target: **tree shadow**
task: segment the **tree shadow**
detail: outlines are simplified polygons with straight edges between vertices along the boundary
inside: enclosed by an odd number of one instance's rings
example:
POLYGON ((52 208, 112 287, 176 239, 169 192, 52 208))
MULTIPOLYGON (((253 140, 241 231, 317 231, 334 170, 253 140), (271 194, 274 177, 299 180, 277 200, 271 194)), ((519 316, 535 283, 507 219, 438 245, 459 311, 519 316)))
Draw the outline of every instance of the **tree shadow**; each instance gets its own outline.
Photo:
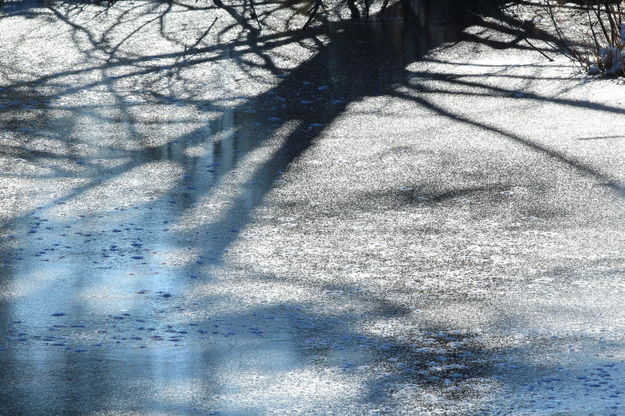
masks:
MULTIPOLYGON (((87 66, 40 75, 34 70, 23 74, 8 64, 1 69, 15 81, 3 87, 1 116, 14 122, 3 125, 2 133, 14 135, 14 144, 2 146, 0 154, 50 169, 29 179, 87 179, 60 196, 52 198, 35 210, 38 216, 64 205, 79 209, 81 201, 111 183, 117 186, 131 172, 158 162, 173 162, 180 168, 170 186, 153 197, 122 208, 130 210, 136 207, 142 217, 131 227, 102 230, 94 244, 102 256, 115 256, 110 235, 123 234, 138 247, 147 242, 129 234, 139 228, 156 230, 192 218, 184 230, 158 236, 194 246, 197 261, 179 267, 174 274, 212 283, 205 266, 218 267, 269 193, 278 187, 281 176, 354 104, 369 97, 390 96, 412 102, 443 118, 497 135, 603 182, 622 196, 623 184, 580 161, 501 128, 446 109, 431 98, 443 93, 475 97, 514 97, 516 91, 491 85, 483 80, 465 80, 461 74, 418 73, 406 68, 433 48, 449 40, 439 19, 433 25, 426 17, 395 21, 373 20, 366 24, 349 21, 328 22, 306 29, 289 28, 279 33, 264 33, 256 23, 268 24, 281 5, 272 3, 258 4, 258 14, 253 18, 248 8, 217 2, 209 6, 173 3, 135 6, 143 19, 129 30, 126 26, 133 13, 120 13, 106 30, 96 30, 81 20, 84 13, 98 15, 112 12, 105 7, 95 13, 83 3, 56 3, 46 8, 67 27, 87 66), (258 93, 212 98, 197 97, 193 69, 207 63, 224 65, 234 62, 248 79, 272 85, 258 93), (98 158, 85 159, 84 142, 62 131, 80 133, 82 118, 106 125, 120 124, 131 143, 104 142, 92 131, 98 158), (211 19, 192 42, 183 42, 167 25, 174 13, 195 13, 199 11, 226 13, 211 19), (136 37, 152 29, 178 49, 172 53, 134 54, 124 48, 136 37), (202 202, 219 193, 236 170, 245 170, 224 207, 203 217, 195 215, 209 206, 202 202), (278 63, 282 47, 299 44, 313 51, 309 58, 293 67, 278 63), (63 105, 60 97, 86 93, 101 88, 113 99, 104 104, 93 98, 82 104, 63 105), (192 108, 208 120, 199 127, 184 128, 188 120, 176 112, 176 107, 192 108), (145 120, 140 116, 142 102, 173 115, 145 120), (34 116, 24 131, 24 104, 54 115, 47 119, 34 116), (52 140, 59 151, 42 150, 37 139, 52 140), (205 45, 210 31, 218 31, 222 43, 205 45), (95 159, 120 160, 114 166, 102 165, 95 159), (228 15, 232 22, 220 27, 217 19, 228 15), (424 81, 438 80, 444 87, 429 87, 424 81), (198 146, 208 151, 210 158, 195 152, 198 146), (50 125, 60 126, 54 136, 47 131, 50 125), (457 91, 458 87, 474 88, 479 91, 457 91), (165 212, 161 218, 149 210, 165 212), (49 95, 42 86, 55 90, 49 95)), ((364 317, 345 313, 327 316, 301 301, 253 307, 242 312, 216 313, 215 318, 261 339, 268 334, 288 337, 299 357, 283 370, 287 372, 312 363, 319 368, 362 373, 365 404, 387 403, 395 388, 411 384, 442 389, 486 376, 494 371, 485 351, 470 343, 472 334, 450 333, 449 328, 425 327, 414 336, 418 342, 368 334, 358 329, 364 317), (279 317, 281 325, 261 327, 262 317, 279 317), (363 366, 371 366, 380 377, 365 377, 363 366), (442 355, 441 347, 452 351, 442 355)), ((121 391, 110 372, 138 382, 150 376, 145 369, 124 369, 108 357, 120 341, 139 347, 145 340, 116 339, 105 335, 107 351, 81 354, 69 340, 60 367, 77 377, 94 370, 94 358, 110 365, 84 391, 121 391)), ((413 311, 373 292, 362 293, 355 287, 318 286, 312 290, 332 297, 339 304, 343 295, 360 304, 369 319, 409 318, 413 311)), ((422 196, 416 191, 393 191, 389 195, 365 194, 363 198, 389 198, 407 204, 436 204, 475 193, 504 190, 498 183, 490 187, 470 187, 422 196)), ((60 231, 46 229, 30 210, 6 220, 4 228, 13 228, 14 239, 32 231, 48 241, 60 231)), ((527 35, 520 21, 507 21, 505 25, 487 24, 488 28, 517 36, 513 42, 501 42, 476 35, 457 38, 490 46, 528 50, 518 41, 527 35)), ((622 108, 526 93, 523 99, 616 114, 623 113, 622 108)), ((232 345, 219 341, 216 348, 199 355, 187 354, 202 364, 179 377, 192 380, 203 375, 207 384, 220 382, 200 371, 232 345)), ((106 267, 136 271, 150 263, 145 251, 129 249, 118 263, 97 263, 106 267)), ((166 293, 153 290, 149 303, 154 309, 172 311, 167 299, 195 288, 184 281, 166 293)), ((3 328, 20 327, 11 321, 11 300, 2 299, 3 328)), ((181 413, 189 404, 175 405, 165 400, 145 406, 181 413)), ((83 275, 86 252, 76 257, 70 275, 83 275)), ((16 376, 15 359, 5 355, 7 381, 16 376)), ((201 338, 215 320, 191 322, 201 338)), ((240 354, 253 352, 254 347, 280 344, 272 338, 240 349, 240 354)), ((89 245, 93 237, 81 228, 73 243, 89 245)), ((113 394, 87 402, 107 408, 113 394)), ((89 222, 84 219, 53 223, 58 228, 89 222)), ((9 246, 4 256, 9 264, 19 255, 9 246)), ((25 402, 19 400, 7 406, 17 415, 25 402)), ((33 334, 32 342, 62 343, 33 334)), ((452 399, 467 392, 461 388, 448 390, 452 399)), ((121 320, 117 314, 102 324, 107 328, 121 320)), ((53 282, 40 282, 39 292, 49 289, 53 282)), ((13 277, 8 270, 6 281, 25 278, 26 273, 13 277)), ((113 209, 106 206, 99 214, 112 216, 113 209)), ((278 276, 263 276, 266 281, 282 281, 278 276)), ((71 328, 59 328, 71 340, 71 328)), ((36 404, 23 414, 37 414, 36 404)), ((230 333, 216 330, 219 340, 230 333)), ((158 328, 162 338, 171 328, 158 328)), ((225 66, 221 75, 228 77, 230 68, 225 66)), ((19 393, 27 396, 32 392, 26 388, 19 393)), ((462 30, 469 20, 453 29, 462 30)), ((72 377, 65 387, 77 383, 72 377)), ((1 403, 14 400, 6 395, 1 403)), ((18 178, 6 172, 4 178, 18 178)))

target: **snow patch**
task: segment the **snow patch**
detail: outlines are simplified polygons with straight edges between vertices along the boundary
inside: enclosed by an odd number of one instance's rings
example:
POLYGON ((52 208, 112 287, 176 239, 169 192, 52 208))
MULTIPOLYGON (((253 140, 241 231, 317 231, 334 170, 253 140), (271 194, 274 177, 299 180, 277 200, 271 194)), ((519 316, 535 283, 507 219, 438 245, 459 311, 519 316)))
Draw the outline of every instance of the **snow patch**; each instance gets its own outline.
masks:
POLYGON ((598 54, 596 58, 596 62, 590 66, 588 71, 590 75, 597 75, 601 74, 611 76, 625 75, 625 23, 621 23, 619 27, 620 38, 616 45, 612 45, 599 49, 598 54))

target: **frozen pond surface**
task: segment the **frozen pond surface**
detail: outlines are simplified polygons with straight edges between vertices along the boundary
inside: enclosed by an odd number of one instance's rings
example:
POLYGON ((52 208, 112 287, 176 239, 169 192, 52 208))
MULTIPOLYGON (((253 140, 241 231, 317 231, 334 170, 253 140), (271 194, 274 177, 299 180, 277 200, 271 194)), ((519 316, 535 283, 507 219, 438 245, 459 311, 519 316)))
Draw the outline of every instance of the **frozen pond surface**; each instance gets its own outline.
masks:
POLYGON ((8 2, 0 16, 0 213, 2 220, 0 295, 0 415, 484 414, 622 414, 625 381, 622 258, 622 142, 608 134, 622 122, 622 106, 599 105, 583 83, 568 79, 561 64, 542 65, 526 52, 491 52, 480 28, 469 30, 465 43, 420 59, 430 48, 455 39, 457 28, 443 9, 423 7, 421 18, 407 31, 399 20, 371 21, 368 27, 339 20, 322 29, 299 30, 307 18, 275 3, 260 7, 263 30, 237 5, 168 4, 138 1, 107 7, 77 3, 8 2), (524 117, 510 118, 511 109, 524 117))

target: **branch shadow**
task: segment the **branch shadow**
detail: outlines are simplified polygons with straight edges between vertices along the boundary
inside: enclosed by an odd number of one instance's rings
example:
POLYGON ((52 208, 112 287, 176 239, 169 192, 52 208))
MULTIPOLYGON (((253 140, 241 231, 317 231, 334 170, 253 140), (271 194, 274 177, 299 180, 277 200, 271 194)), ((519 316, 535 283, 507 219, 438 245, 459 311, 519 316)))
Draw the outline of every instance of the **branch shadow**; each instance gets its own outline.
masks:
MULTIPOLYGON (((55 104, 55 110, 70 114, 64 118, 32 120, 35 126, 58 123, 69 130, 80 128, 78 114, 121 124, 140 148, 103 144, 97 152, 122 162, 110 168, 82 158, 74 140, 60 134, 53 137, 64 150, 56 152, 30 146, 45 133, 29 130, 19 131, 17 144, 2 146, 0 154, 42 166, 62 160, 52 171, 30 179, 72 179, 87 176, 87 182, 37 208, 39 214, 80 200, 90 193, 138 168, 158 162, 171 161, 182 169, 169 189, 152 200, 135 205, 145 215, 171 205, 165 221, 174 223, 194 213, 201 200, 215 194, 229 177, 259 151, 279 140, 267 157, 253 164, 224 209, 214 216, 168 238, 185 240, 189 231, 203 237, 193 243, 199 261, 180 267, 175 273, 210 283, 211 275, 204 272, 206 265, 223 266, 225 253, 240 237, 240 231, 252 222, 254 214, 287 170, 324 135, 326 128, 342 116, 351 104, 370 97, 390 96, 409 101, 455 123, 469 125, 514 142, 602 182, 623 197, 623 184, 578 160, 503 129, 445 109, 429 97, 443 92, 474 97, 514 96, 515 91, 461 78, 462 74, 416 73, 406 67, 438 45, 431 40, 450 40, 427 32, 430 28, 427 21, 407 20, 399 32, 388 22, 374 20, 367 25, 351 22, 328 23, 305 30, 292 30, 266 36, 240 8, 218 1, 202 10, 222 10, 234 21, 219 34, 224 36, 239 24, 240 31, 222 44, 203 46, 202 42, 217 20, 180 52, 126 56, 123 47, 146 26, 157 25, 161 37, 175 44, 178 38, 168 33, 166 21, 174 9, 173 3, 151 6, 144 22, 112 45, 74 19, 83 11, 82 4, 49 9, 71 29, 76 45, 87 61, 100 53, 107 58, 87 67, 44 75, 3 87, 2 115, 19 121, 26 96, 37 107, 45 107, 59 96, 79 94, 100 86, 114 98, 110 106, 120 111, 118 115, 98 114, 99 103, 77 107, 55 104), (141 88, 141 77, 161 74, 182 83, 184 95, 152 90, 148 97, 173 112, 177 106, 193 107, 207 114, 208 122, 154 145, 144 132, 134 104, 123 88, 141 88), (209 62, 216 63, 226 61, 239 62, 250 75, 259 68, 279 80, 259 95, 237 97, 239 103, 194 97, 193 84, 186 85, 183 70, 209 62), (293 69, 285 69, 276 64, 272 49, 313 40, 315 54, 293 69), (76 85, 62 79, 95 74, 102 78, 76 85), (450 90, 409 83, 429 80, 442 81, 450 90), (59 88, 54 97, 39 92, 42 83, 59 88), (198 146, 210 149, 211 158, 195 155, 192 150, 198 146), (174 59, 173 63, 145 67, 153 60, 174 59), (481 92, 454 92, 456 87, 471 87, 481 92), (3 104, 16 99, 20 105, 3 104), (79 38, 87 36, 87 47, 79 38), (129 72, 115 72, 127 67, 129 72)), ((305 302, 259 306, 240 313, 218 313, 216 318, 262 339, 268 333, 287 336, 300 356, 283 369, 287 372, 312 363, 320 368, 339 369, 349 375, 371 365, 381 377, 365 378, 362 402, 376 405, 388 402, 396 386, 443 387, 486 377, 494 371, 485 351, 470 343, 473 334, 449 333, 449 328, 429 327, 419 330, 418 343, 371 335, 358 330, 363 316, 344 314, 329 316, 309 310, 305 302), (259 324, 261 317, 280 317, 279 327, 259 324), (467 346, 442 355, 440 349, 450 344, 467 346)), ((67 343, 58 367, 77 377, 93 370, 94 359, 112 365, 84 387, 86 391, 121 392, 112 373, 126 377, 129 385, 149 377, 149 371, 133 368, 134 374, 107 358, 119 341, 139 347, 145 340, 117 339, 105 335, 108 351, 80 354, 83 345, 67 343)), ((337 304, 344 295, 363 305, 368 319, 409 318, 413 311, 374 293, 363 293, 353 286, 316 286, 312 290, 334 297, 337 304)), ((366 195, 362 198, 389 198, 407 204, 439 204, 451 199, 486 191, 498 191, 505 188, 496 183, 489 187, 470 187, 421 197, 421 191, 366 195)), ((525 99, 621 115, 622 108, 585 102, 526 94, 525 99)), ((0 399, 13 413, 34 415, 50 409, 26 408, 22 396, 32 394, 27 385, 15 395, 7 389, 0 399)), ((199 377, 201 370, 218 364, 206 364, 233 346, 218 342, 217 350, 189 356, 203 364, 178 376, 184 380, 199 377)), ((9 301, 2 299, 3 328, 10 337, 22 338, 11 316, 9 301)), ((164 400, 145 404, 145 409, 183 412, 190 404, 164 400)), ((4 380, 17 378, 16 358, 12 354, 2 355, 4 380)), ((465 36, 463 41, 527 50, 516 41, 503 43, 474 36, 465 36)), ((109 407, 112 394, 83 401, 84 408, 92 411, 109 407)), ((166 311, 169 292, 154 294, 149 304, 166 311)), ((32 212, 6 220, 4 229, 18 223, 33 225, 32 212)), ((192 322, 198 337, 205 336, 215 320, 192 322)), ((490 23, 488 27, 521 38, 526 33, 490 23)), ((156 131, 168 124, 185 123, 185 119, 154 121, 156 131)), ((141 251, 128 268, 148 264, 141 251)), ((17 253, 10 247, 2 257, 14 263, 17 253)), ((1 132, 14 134, 20 127, 5 123, 1 132)), ((183 293, 194 286, 183 282, 171 292, 183 293)), ((34 334, 31 342, 62 343, 34 334)), ((203 374, 205 385, 220 383, 217 377, 203 374)), ((278 7, 268 3, 269 12, 258 14, 262 22, 278 7)), ((453 399, 467 392, 457 388, 448 394, 453 399)), ((117 246, 103 250, 108 257, 119 251, 117 246)), ((33 227, 43 238, 56 234, 33 227)), ((281 282, 280 276, 264 276, 258 279, 281 282)), ((52 390, 48 393, 52 400, 65 393, 52 390)), ((121 394, 126 399, 138 392, 137 388, 121 394)), ((71 328, 57 328, 71 339, 71 328)), ((171 328, 158 328, 161 339, 171 328)), ((264 346, 276 344, 275 338, 262 342, 264 346)), ((112 240, 103 234, 99 238, 108 245, 112 240)), ((218 330, 214 335, 227 338, 228 333, 218 330)), ((117 314, 104 324, 121 320, 117 314)), ((142 226, 155 226, 151 217, 142 226)), ((212 395, 218 388, 203 387, 212 395)), ((122 400, 116 405, 123 409, 128 404, 122 400)), ((254 350, 241 347, 240 355, 254 350)), ((249 412, 267 410, 260 405, 249 412)), ((49 289, 44 281, 38 291, 49 289)), ((106 230, 108 236, 122 230, 106 230)), ((4 280, 15 279, 8 271, 4 280)), ((115 24, 104 33, 114 33, 115 24)))

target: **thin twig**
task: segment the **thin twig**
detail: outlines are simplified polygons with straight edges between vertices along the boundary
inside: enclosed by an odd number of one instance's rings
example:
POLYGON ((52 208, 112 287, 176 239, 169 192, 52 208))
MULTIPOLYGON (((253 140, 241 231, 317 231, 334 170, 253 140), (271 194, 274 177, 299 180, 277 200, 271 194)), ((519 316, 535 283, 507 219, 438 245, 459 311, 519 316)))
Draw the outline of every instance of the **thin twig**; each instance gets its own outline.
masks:
POLYGON ((551 62, 554 62, 554 59, 553 59, 530 42, 528 38, 526 36, 524 39, 528 44, 531 47, 537 52, 544 56, 546 58, 551 62))

